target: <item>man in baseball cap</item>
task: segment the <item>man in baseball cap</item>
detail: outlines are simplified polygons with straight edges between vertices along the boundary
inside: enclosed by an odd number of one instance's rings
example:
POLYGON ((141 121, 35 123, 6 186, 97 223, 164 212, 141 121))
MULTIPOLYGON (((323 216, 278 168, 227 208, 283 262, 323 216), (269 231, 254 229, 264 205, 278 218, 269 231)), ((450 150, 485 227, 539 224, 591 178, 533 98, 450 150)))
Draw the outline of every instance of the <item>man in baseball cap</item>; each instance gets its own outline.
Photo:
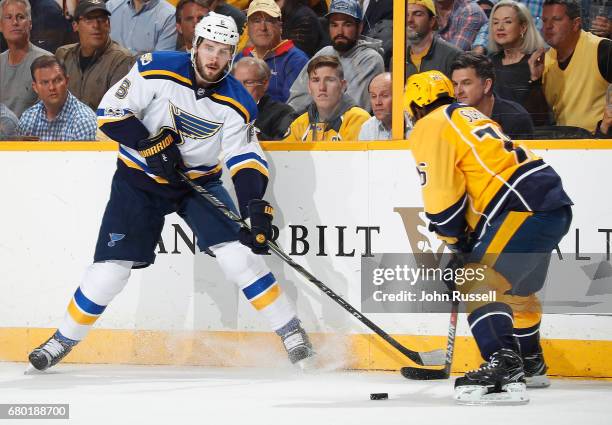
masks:
POLYGON ((81 0, 76 7, 72 25, 73 29, 78 35, 79 42, 75 44, 70 44, 60 47, 56 52, 56 56, 64 65, 70 78, 68 88, 72 94, 95 111, 105 92, 128 72, 133 63, 134 59, 128 50, 121 46, 110 38, 111 25, 109 18, 110 14, 103 0, 81 0))
POLYGON ((249 6, 247 13, 247 27, 249 38, 253 46, 244 49, 236 57, 237 62, 243 57, 254 57, 265 61, 271 71, 271 75, 266 93, 272 99, 278 102, 285 103, 289 96, 289 91, 297 77, 308 62, 308 57, 304 52, 294 45, 293 40, 282 40, 282 30, 281 9, 274 0, 254 0, 249 6))
MULTIPOLYGON (((361 35, 363 27, 362 8, 357 0, 332 0, 327 16, 329 23, 328 29, 332 45, 322 48, 314 56, 331 55, 338 57, 344 72, 344 78, 347 82, 346 92, 355 102, 359 106, 367 111, 371 111, 368 85, 372 78, 384 71, 384 63, 381 55, 382 47, 382 41, 362 36, 361 35)), ((304 112, 312 100, 308 91, 309 76, 304 68, 290 90, 289 105, 299 112, 304 112)))
POLYGON ((358 22, 362 22, 363 13, 360 4, 357 0, 333 0, 330 6, 329 11, 325 16, 329 18, 333 14, 342 14, 350 16, 354 18, 358 22))
POLYGON ((81 18, 91 12, 99 10, 104 12, 102 13, 110 17, 111 13, 106 7, 106 3, 102 0, 81 0, 77 5, 75 10, 74 17, 77 22, 81 18))

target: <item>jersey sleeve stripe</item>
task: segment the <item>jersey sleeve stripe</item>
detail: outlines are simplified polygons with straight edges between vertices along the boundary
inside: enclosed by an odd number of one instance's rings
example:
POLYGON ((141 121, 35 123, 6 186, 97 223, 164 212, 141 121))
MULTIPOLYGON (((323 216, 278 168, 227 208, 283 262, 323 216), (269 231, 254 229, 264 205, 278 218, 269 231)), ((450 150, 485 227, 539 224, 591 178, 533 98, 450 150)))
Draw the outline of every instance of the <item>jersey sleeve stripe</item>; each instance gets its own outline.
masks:
POLYGON ((426 215, 430 221, 436 233, 445 236, 458 236, 464 234, 466 226, 465 213, 467 206, 467 193, 465 193, 457 202, 441 212, 433 214, 431 213, 426 213, 426 215))
POLYGON ((216 102, 230 107, 233 109, 244 119, 245 123, 249 123, 251 120, 250 114, 247 109, 241 103, 234 99, 230 97, 221 95, 217 93, 213 93, 210 97, 210 99, 216 102))
POLYGON ((187 87, 192 88, 192 81, 188 78, 174 72, 166 70, 149 70, 145 71, 141 71, 140 74, 143 78, 148 79, 168 79, 176 82, 182 85, 187 87))

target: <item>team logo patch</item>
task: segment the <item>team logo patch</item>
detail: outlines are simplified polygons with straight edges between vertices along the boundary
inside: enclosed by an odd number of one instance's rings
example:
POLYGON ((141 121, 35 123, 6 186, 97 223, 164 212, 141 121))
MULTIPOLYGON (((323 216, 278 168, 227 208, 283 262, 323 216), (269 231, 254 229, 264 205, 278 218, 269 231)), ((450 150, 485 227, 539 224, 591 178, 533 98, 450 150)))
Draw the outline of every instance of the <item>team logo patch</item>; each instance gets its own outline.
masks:
POLYGON ((110 240, 107 244, 107 246, 112 247, 113 247, 117 244, 115 243, 125 238, 125 234, 114 233, 110 233, 109 232, 110 240))
POLYGON ((143 54, 140 58, 140 61, 143 67, 149 64, 153 61, 153 58, 152 53, 145 53, 147 54, 143 54))
POLYGON ((115 96, 119 99, 123 99, 126 97, 131 84, 130 80, 126 77, 121 83, 115 94, 115 96))
POLYGON ((218 122, 210 121, 187 112, 170 103, 170 112, 174 123, 174 127, 181 137, 182 142, 183 144, 185 138, 200 140, 206 139, 211 137, 218 133, 223 124, 218 122))

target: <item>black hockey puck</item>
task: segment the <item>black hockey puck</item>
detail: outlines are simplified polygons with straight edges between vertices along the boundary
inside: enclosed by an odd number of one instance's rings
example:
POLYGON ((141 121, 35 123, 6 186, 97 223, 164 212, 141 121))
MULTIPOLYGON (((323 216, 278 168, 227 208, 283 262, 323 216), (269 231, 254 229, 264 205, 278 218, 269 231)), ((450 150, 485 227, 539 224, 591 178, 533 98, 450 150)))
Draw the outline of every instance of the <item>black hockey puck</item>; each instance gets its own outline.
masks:
POLYGON ((384 400, 388 399, 388 393, 371 393, 370 395, 370 399, 373 400, 384 400))

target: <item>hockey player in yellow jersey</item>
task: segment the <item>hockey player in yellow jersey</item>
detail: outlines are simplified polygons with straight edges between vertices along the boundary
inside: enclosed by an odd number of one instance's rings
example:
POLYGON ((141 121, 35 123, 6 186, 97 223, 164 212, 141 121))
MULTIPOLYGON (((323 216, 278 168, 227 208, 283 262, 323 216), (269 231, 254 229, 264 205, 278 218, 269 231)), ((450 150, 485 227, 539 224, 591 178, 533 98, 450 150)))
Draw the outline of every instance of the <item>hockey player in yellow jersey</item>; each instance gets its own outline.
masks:
POLYGON ((479 269, 474 278, 456 288, 464 293, 479 294, 493 290, 497 296, 493 302, 467 302, 468 322, 485 363, 477 370, 469 372, 455 381, 455 399, 462 404, 503 403, 522 404, 529 401, 525 387, 544 387, 549 385, 539 337, 541 306, 535 294, 544 284, 552 251, 568 231, 571 221, 571 201, 563 188, 560 177, 547 163, 524 147, 516 146, 501 130, 498 124, 474 108, 455 102, 452 83, 439 71, 429 71, 409 77, 406 86, 404 105, 416 122, 409 139, 421 184, 426 216, 430 221, 429 228, 463 259, 465 269, 479 269))
POLYGON ((319 56, 312 59, 307 66, 308 80, 308 90, 313 100, 305 112, 291 123, 284 141, 292 142, 333 141, 357 141, 361 127, 370 117, 367 111, 357 106, 351 97, 345 93, 347 85, 340 61, 334 56, 319 56))

